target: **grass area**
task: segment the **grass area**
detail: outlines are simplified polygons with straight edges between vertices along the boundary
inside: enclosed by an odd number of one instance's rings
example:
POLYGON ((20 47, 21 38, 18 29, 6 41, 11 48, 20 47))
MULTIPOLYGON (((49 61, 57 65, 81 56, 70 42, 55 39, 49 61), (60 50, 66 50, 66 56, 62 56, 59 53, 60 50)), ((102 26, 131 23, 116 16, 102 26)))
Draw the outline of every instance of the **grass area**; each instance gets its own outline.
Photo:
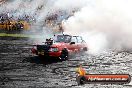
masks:
POLYGON ((10 34, 4 33, 0 33, 0 37, 30 37, 30 35, 20 34, 10 34))
POLYGON ((22 34, 10 34, 4 33, 0 33, 0 37, 12 37, 25 38, 43 38, 39 35, 34 35, 22 34))

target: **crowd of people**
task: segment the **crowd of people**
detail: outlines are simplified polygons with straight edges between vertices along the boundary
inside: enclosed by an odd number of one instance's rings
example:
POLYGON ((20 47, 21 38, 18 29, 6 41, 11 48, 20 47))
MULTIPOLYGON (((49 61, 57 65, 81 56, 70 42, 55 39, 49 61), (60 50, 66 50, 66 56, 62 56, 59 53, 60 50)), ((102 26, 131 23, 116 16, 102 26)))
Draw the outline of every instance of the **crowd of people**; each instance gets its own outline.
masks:
POLYGON ((21 16, 17 17, 13 15, 11 15, 11 14, 7 12, 8 13, 1 13, 0 16, 0 29, 9 30, 17 30, 26 28, 26 30, 29 22, 30 24, 31 19, 30 21, 30 16, 26 15, 25 14, 22 18, 21 16), (26 24, 26 27, 25 26, 26 24))
MULTIPOLYGON (((37 18, 39 13, 34 13, 36 14, 32 15, 27 14, 29 15, 22 13, 24 14, 17 15, 19 14, 18 11, 6 11, 1 13, 0 11, 0 28, 1 30, 1 25, 4 24, 9 24, 10 26, 11 22, 16 22, 15 25, 13 25, 15 29, 21 28, 23 25, 20 21, 27 21, 25 22, 29 23, 34 26, 35 25, 39 25, 42 23, 38 22, 37 18), (18 26, 17 28, 15 27, 18 26)), ((58 10, 51 13, 50 11, 44 19, 43 17, 44 21, 43 21, 41 26, 46 27, 53 30, 54 31, 60 32, 64 31, 62 24, 62 21, 69 18, 69 17, 73 15, 75 11, 67 12, 69 11, 62 10, 58 10)), ((9 27, 8 29, 10 29, 9 27)), ((40 27, 39 29, 41 29, 40 27)))
POLYGON ((27 21, 28 22, 35 21, 35 18, 32 16, 27 15, 19 16, 15 16, 7 12, 8 13, 1 13, 0 16, 0 22, 9 21, 14 21, 12 20, 19 21, 27 21))
POLYGON ((63 32, 64 31, 62 23, 63 20, 67 20, 71 15, 72 17, 75 11, 67 12, 69 11, 62 10, 60 11, 56 11, 52 13, 47 14, 47 17, 45 19, 45 24, 44 22, 45 26, 52 27, 53 27, 53 31, 63 32))

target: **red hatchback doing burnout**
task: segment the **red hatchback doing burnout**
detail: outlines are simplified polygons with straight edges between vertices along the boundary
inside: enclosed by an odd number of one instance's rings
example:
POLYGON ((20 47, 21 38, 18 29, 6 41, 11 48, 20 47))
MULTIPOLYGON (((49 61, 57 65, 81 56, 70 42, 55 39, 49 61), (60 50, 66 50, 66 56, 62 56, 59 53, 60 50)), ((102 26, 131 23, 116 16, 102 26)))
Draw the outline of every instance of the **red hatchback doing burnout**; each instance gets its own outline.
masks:
POLYGON ((31 50, 33 54, 40 56, 56 57, 58 57, 60 59, 64 60, 68 59, 68 56, 75 53, 85 51, 89 50, 88 49, 86 43, 82 38, 81 36, 73 36, 65 34, 60 34, 62 35, 58 35, 53 38, 55 39, 46 39, 46 42, 43 44, 39 45, 35 45, 32 49, 33 50, 31 50))

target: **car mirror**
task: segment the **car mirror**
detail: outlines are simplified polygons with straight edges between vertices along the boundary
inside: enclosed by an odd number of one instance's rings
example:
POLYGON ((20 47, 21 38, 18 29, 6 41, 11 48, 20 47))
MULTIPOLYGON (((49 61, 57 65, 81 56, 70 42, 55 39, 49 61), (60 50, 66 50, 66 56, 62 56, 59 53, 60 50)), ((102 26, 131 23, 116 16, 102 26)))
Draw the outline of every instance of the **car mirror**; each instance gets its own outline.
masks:
POLYGON ((75 44, 75 42, 71 42, 70 44, 75 44))

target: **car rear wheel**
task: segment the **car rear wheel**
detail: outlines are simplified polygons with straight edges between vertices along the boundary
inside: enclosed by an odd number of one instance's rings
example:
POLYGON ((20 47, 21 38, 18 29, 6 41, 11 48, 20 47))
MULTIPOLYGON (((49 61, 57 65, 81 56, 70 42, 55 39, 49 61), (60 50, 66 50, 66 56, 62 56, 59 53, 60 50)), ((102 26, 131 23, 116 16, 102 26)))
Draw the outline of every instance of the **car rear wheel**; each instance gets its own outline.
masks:
POLYGON ((83 51, 88 51, 87 47, 85 47, 84 46, 83 51))
POLYGON ((62 60, 67 60, 68 58, 68 53, 67 49, 63 49, 61 53, 61 56, 59 58, 62 60))

